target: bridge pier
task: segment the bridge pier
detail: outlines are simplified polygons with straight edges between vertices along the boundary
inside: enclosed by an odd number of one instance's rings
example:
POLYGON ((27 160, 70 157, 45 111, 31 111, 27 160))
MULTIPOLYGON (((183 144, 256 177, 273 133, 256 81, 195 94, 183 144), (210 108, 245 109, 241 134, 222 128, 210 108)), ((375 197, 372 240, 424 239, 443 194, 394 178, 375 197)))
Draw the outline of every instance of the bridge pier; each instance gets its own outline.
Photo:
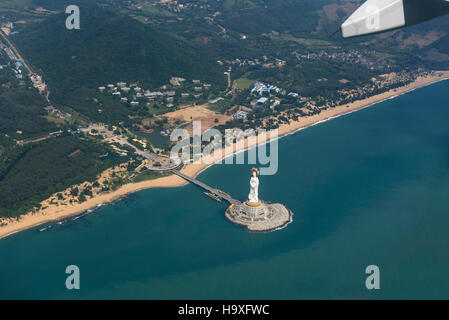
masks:
POLYGON ((226 201, 231 204, 237 205, 241 205, 241 202, 237 200, 232 198, 231 196, 224 192, 218 189, 213 188, 198 180, 194 178, 188 176, 184 174, 178 170, 172 169, 174 170, 170 170, 172 173, 197 186, 210 193, 217 197, 226 201))
POLYGON ((230 204, 225 213, 226 218, 235 224, 245 226, 250 232, 267 232, 281 229, 287 225, 292 221, 292 212, 283 205, 281 204, 274 204, 261 202, 261 206, 264 210, 254 215, 248 215, 247 210, 244 210, 248 203, 242 203, 229 195, 218 189, 213 188, 198 180, 190 177, 177 170, 171 170, 172 173, 197 186, 220 199, 222 199, 230 203, 230 204))

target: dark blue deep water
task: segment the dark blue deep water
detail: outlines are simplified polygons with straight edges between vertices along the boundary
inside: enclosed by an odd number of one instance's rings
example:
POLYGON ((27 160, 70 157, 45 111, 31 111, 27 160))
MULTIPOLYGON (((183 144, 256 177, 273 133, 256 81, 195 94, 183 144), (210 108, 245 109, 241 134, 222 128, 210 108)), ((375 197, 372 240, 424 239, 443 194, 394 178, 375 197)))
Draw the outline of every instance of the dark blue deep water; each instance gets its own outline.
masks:
MULTIPOLYGON (((180 188, 141 191, 115 204, 105 206, 82 218, 39 232, 42 226, 13 235, 0 241, 0 298, 76 299, 81 298, 181 298, 276 298, 288 299, 319 298, 330 299, 449 298, 449 81, 445 81, 310 128, 279 140, 279 171, 277 175, 261 177, 260 196, 267 201, 283 203, 294 212, 294 221, 286 229, 266 234, 252 234, 226 220, 224 216, 225 205, 216 202, 191 185, 180 188), (68 291, 65 287, 65 267, 72 264, 78 265, 81 271, 81 291, 68 291), (373 292, 365 289, 365 267, 372 264, 378 265, 381 273, 381 289, 373 292)), ((201 174, 198 179, 229 192, 236 198, 247 198, 250 165, 215 165, 201 174)))

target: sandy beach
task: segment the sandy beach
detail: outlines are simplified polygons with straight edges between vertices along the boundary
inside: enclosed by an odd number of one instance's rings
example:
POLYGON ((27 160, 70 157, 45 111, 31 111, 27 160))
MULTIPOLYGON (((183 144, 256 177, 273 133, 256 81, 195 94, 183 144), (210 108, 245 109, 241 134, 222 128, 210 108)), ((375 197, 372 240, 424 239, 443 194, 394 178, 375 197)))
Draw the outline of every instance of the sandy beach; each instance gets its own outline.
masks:
MULTIPOLYGON (((0 229, 0 239, 7 236, 32 227, 49 222, 63 219, 72 216, 77 215, 103 204, 112 202, 132 193, 142 190, 152 188, 166 188, 183 186, 187 183, 178 176, 173 175, 157 179, 135 183, 127 184, 112 192, 99 194, 84 202, 66 206, 51 205, 37 213, 30 213, 23 215, 18 220, 0 220, 5 224, 0 229)), ((297 131, 321 122, 368 107, 385 100, 391 98, 445 79, 449 79, 449 71, 437 71, 431 76, 418 78, 412 83, 406 86, 348 104, 326 110, 317 115, 300 118, 299 121, 293 122, 281 126, 278 131, 280 137, 297 131)), ((185 174, 194 177, 211 165, 209 160, 208 163, 189 164, 181 171, 185 174)), ((220 160, 231 152, 237 152, 250 147, 254 145, 254 141, 245 141, 245 143, 231 149, 226 149, 218 154, 213 154, 214 162, 220 160)))

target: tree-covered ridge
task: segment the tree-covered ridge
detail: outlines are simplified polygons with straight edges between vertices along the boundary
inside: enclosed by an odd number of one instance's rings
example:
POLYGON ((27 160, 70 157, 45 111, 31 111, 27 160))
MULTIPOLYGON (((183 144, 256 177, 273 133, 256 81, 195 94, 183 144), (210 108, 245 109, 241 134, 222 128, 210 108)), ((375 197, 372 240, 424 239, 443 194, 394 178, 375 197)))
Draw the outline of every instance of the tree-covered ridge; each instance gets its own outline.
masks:
POLYGON ((0 132, 16 138, 21 139, 48 133, 57 130, 56 124, 47 121, 44 117, 47 113, 44 108, 48 105, 45 99, 35 91, 30 90, 26 88, 18 89, 0 88, 0 132))
POLYGON ((223 85, 225 81, 222 71, 213 59, 203 52, 198 52, 187 43, 155 30, 127 16, 114 14, 110 11, 94 6, 82 9, 82 25, 81 30, 66 30, 65 25, 66 14, 52 16, 44 22, 27 28, 16 37, 15 41, 32 64, 38 68, 44 70, 45 77, 52 91, 52 97, 56 102, 63 103, 66 94, 83 87, 90 88, 95 88, 107 81, 113 82, 122 81, 130 82, 136 81, 153 86, 159 86, 165 83, 173 76, 179 76, 191 79, 199 78, 210 82, 223 85))
MULTIPOLYGON (((287 31, 296 32, 309 32, 313 31, 317 28, 320 18, 319 12, 325 4, 329 4, 328 0, 303 0, 299 1, 291 0, 287 0, 269 1, 266 0, 262 1, 254 1, 253 6, 238 10, 235 9, 226 11, 218 19, 226 27, 240 32, 252 34, 268 32, 275 30, 281 32, 287 31)), ((239 1, 235 1, 231 8, 235 8, 239 1)))
POLYGON ((81 140, 76 137, 67 136, 49 140, 26 148, 23 153, 10 169, 0 180, 0 217, 15 217, 25 213, 37 206, 43 200, 55 193, 64 190, 69 186, 88 181, 94 181, 97 175, 108 168, 123 161, 112 152, 110 148, 105 145, 86 140, 81 140))
POLYGON ((17 217, 40 205, 39 203, 55 193, 66 189, 72 185, 95 180, 98 174, 115 165, 128 161, 129 157, 125 156, 120 157, 108 145, 104 144, 93 138, 83 138, 81 133, 72 135, 66 130, 76 125, 76 119, 69 118, 73 123, 57 118, 57 114, 53 114, 44 109, 49 103, 35 90, 29 87, 27 81, 3 76, 0 81, 7 85, 0 88, 0 217, 17 217), (63 135, 48 135, 57 131, 63 135))
POLYGON ((94 4, 95 3, 99 1, 97 0, 31 0, 31 5, 42 7, 49 10, 62 11, 64 11, 67 6, 72 5, 78 5, 78 6, 94 4))
POLYGON ((14 140, 4 134, 0 134, 0 182, 9 170, 16 162, 22 155, 26 150, 18 146, 14 140))

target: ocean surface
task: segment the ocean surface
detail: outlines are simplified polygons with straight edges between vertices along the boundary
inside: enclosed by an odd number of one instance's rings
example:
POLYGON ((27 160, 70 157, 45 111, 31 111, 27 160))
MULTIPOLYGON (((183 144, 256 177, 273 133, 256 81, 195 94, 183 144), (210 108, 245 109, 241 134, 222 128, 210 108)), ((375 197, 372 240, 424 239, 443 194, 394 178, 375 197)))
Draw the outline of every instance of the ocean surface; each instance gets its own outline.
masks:
MULTIPOLYGON (((293 222, 284 229, 267 234, 254 234, 227 221, 224 216, 225 205, 205 196, 201 190, 191 185, 179 188, 144 190, 116 203, 104 206, 87 215, 61 224, 42 226, 15 234, 0 241, 0 299, 70 299, 113 298, 136 299, 309 299, 313 298, 332 299, 449 299, 449 81, 444 81, 348 115, 317 125, 279 140, 279 171, 275 176, 261 176, 259 195, 264 200, 283 203, 294 212, 293 222), (78 265, 81 273, 81 290, 68 291, 65 286, 67 265, 78 265), (368 291, 365 286, 365 267, 376 264, 380 269, 380 290, 368 291)), ((200 174, 199 179, 229 193, 236 198, 246 199, 249 189, 249 172, 251 165, 215 165, 200 174)))

